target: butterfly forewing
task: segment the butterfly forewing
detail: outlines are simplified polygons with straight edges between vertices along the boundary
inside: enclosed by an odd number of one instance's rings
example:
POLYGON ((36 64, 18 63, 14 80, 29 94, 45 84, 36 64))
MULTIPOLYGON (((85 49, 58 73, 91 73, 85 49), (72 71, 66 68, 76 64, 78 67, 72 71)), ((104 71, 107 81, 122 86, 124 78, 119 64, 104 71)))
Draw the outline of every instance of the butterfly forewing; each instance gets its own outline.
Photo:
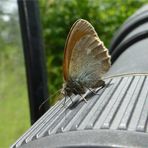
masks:
POLYGON ((105 47, 103 43, 99 38, 96 32, 91 24, 85 20, 81 19, 74 24, 68 36, 67 41, 65 48, 64 59, 64 76, 65 80, 69 79, 70 78, 76 81, 80 82, 87 87, 91 88, 96 86, 98 82, 102 77, 104 73, 106 73, 110 66, 110 57, 108 53, 108 51, 105 47))
POLYGON ((69 77, 69 65, 71 61, 71 57, 74 47, 79 40, 84 36, 88 34, 90 34, 94 36, 97 36, 96 32, 93 31, 93 29, 88 22, 82 19, 80 19, 76 21, 71 28, 66 41, 64 52, 64 63, 63 68, 64 76, 64 80, 65 78, 66 82, 69 77))

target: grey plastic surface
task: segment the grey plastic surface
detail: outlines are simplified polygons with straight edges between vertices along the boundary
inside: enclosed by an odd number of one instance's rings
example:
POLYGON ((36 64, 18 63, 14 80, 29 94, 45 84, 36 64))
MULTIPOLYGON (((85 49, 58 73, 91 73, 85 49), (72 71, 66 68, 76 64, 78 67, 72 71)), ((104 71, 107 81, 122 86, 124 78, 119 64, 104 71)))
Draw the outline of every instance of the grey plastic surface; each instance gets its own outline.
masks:
POLYGON ((106 79, 106 86, 97 92, 99 95, 95 95, 88 91, 86 95, 88 102, 82 101, 80 96, 73 96, 72 98, 75 103, 72 103, 70 99, 68 99, 66 105, 68 107, 63 107, 63 100, 60 101, 54 106, 50 109, 21 137, 18 140, 12 147, 13 148, 22 146, 22 148, 31 147, 31 148, 38 147, 81 147, 130 147, 148 147, 148 120, 147 122, 148 114, 148 75, 138 76, 131 76, 117 77, 106 79))

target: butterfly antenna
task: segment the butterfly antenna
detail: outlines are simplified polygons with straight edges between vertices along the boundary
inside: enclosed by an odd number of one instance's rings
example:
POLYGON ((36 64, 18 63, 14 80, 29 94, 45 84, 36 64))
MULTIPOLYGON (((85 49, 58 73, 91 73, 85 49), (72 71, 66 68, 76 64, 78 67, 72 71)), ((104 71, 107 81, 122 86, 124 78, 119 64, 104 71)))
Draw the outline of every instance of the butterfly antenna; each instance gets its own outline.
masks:
POLYGON ((54 96, 60 91, 63 89, 60 89, 52 95, 47 98, 47 99, 43 101, 39 107, 39 111, 42 107, 49 99, 50 98, 54 96))

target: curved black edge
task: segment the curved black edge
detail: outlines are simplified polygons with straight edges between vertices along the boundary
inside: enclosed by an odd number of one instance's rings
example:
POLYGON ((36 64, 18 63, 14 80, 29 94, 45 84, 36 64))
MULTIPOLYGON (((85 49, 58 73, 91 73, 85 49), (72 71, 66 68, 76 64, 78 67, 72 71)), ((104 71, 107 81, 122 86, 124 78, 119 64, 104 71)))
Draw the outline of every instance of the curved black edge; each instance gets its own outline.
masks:
POLYGON ((109 50, 111 55, 112 53, 115 49, 123 40, 126 36, 128 34, 137 27, 141 25, 142 24, 146 23, 148 20, 148 14, 146 15, 145 15, 141 17, 137 18, 137 20, 132 20, 132 22, 127 22, 129 23, 125 24, 125 27, 123 24, 123 28, 122 26, 117 33, 117 34, 113 40, 112 40, 109 50))
POLYGON ((116 47, 118 48, 115 48, 111 56, 111 62, 114 63, 114 62, 122 53, 123 52, 130 46, 137 42, 138 42, 143 39, 148 37, 148 31, 144 31, 142 32, 141 32, 133 36, 124 42, 122 43, 118 46, 116 47))
POLYGON ((136 132, 131 132, 116 130, 84 130, 82 131, 78 131, 68 132, 57 134, 55 134, 36 140, 30 142, 21 146, 21 148, 29 148, 27 147, 33 148, 37 147, 39 148, 48 147, 52 148, 56 147, 61 148, 77 148, 81 147, 102 148, 122 148, 129 147, 127 148, 133 147, 137 147, 144 148, 148 147, 148 135, 144 133, 136 132))

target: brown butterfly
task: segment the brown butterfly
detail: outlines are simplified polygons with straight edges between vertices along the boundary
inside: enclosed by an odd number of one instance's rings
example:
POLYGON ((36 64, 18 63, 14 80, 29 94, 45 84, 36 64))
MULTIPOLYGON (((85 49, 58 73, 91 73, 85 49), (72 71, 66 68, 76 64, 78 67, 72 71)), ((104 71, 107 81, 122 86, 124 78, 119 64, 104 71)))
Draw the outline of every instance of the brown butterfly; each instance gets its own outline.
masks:
POLYGON ((107 72, 110 67, 111 63, 110 60, 110 56, 107 49, 99 38, 93 26, 87 21, 83 19, 78 19, 73 25, 69 32, 65 46, 64 55, 64 62, 63 66, 64 78, 65 84, 64 82, 63 87, 61 93, 65 96, 69 96, 73 94, 77 95, 77 94, 81 95, 85 93, 87 89, 94 89, 98 87, 106 85, 105 84, 105 83, 102 79, 103 75, 107 72))
MULTIPOLYGON (((56 92, 53 96, 59 92, 60 91, 65 96, 69 96, 70 98, 71 94, 73 94, 77 95, 78 94, 81 96, 85 93, 87 89, 94 89, 105 85, 105 83, 102 79, 103 75, 107 72, 110 67, 111 63, 110 60, 110 56, 107 49, 99 38, 94 28, 88 21, 82 19, 78 19, 73 25, 69 32, 65 46, 64 55, 64 62, 63 67, 64 77, 64 81, 63 88, 56 92)), ((49 98, 48 98, 40 105, 39 110, 43 105, 49 98)), ((82 97, 84 100, 86 99, 82 97)))

